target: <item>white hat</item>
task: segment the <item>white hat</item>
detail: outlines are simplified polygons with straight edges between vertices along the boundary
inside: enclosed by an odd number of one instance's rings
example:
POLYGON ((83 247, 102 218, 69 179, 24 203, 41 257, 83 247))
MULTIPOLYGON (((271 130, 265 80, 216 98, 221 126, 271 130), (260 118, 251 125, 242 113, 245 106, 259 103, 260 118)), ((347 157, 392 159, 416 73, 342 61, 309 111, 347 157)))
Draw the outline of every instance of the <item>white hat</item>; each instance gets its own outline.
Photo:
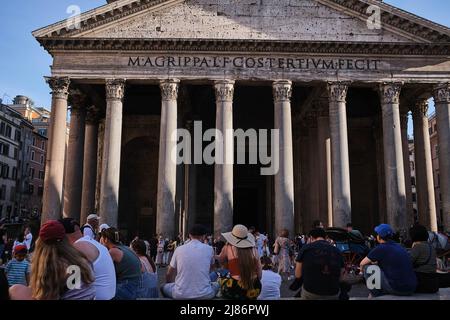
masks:
POLYGON ((99 231, 101 232, 106 229, 109 229, 110 228, 108 224, 101 224, 99 227, 99 231))
POLYGON ((88 214, 87 221, 92 220, 99 220, 99 218, 97 214, 90 214, 89 216, 88 214))
POLYGON ((234 246, 238 248, 248 248, 255 247, 255 240, 254 236, 250 233, 249 233, 247 228, 243 225, 236 225, 231 232, 226 233, 222 233, 223 237, 227 240, 227 242, 234 246))

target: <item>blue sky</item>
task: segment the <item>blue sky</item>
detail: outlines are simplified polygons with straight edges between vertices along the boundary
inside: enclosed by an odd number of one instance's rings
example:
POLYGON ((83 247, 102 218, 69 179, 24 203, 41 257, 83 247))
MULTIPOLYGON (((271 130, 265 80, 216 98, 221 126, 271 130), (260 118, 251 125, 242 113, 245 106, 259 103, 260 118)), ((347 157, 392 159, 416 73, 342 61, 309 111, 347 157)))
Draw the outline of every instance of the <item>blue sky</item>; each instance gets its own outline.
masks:
MULTIPOLYGON (((32 31, 68 17, 70 13, 65 12, 70 5, 78 5, 83 12, 107 3, 105 0, 21 0, 19 1, 3 1, 0 13, 0 97, 7 101, 17 95, 22 94, 28 96, 34 100, 37 106, 49 107, 51 99, 48 88, 42 77, 50 74, 51 56, 45 52, 31 35, 32 31)), ((450 26, 450 1, 446 0, 384 0, 389 3, 444 25, 450 26)))

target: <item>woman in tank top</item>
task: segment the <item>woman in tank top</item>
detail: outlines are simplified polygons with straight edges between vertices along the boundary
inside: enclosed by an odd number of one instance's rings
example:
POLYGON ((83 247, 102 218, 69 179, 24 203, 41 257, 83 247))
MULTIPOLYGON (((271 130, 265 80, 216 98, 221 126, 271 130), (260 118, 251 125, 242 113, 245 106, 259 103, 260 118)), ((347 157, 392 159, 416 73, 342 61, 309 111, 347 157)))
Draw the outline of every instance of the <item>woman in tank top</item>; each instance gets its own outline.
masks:
POLYGON ((138 294, 138 298, 159 298, 158 283, 158 277, 156 271, 156 267, 153 261, 147 254, 146 245, 143 240, 136 239, 131 243, 131 247, 136 254, 139 258, 141 262, 142 279, 138 294))
POLYGON ((219 262, 227 265, 229 272, 229 278, 220 278, 219 282, 221 289, 222 296, 227 299, 240 300, 254 300, 259 296, 261 289, 261 283, 262 269, 257 250, 255 247, 255 238, 244 225, 236 225, 231 232, 222 234, 227 241, 227 243, 223 248, 218 258, 219 262))
POLYGON ((123 245, 120 241, 120 236, 118 230, 114 228, 108 228, 110 229, 103 230, 101 236, 101 243, 107 247, 114 263, 116 274, 116 279, 117 283, 115 300, 136 300, 138 291, 141 281, 141 262, 137 255, 128 247, 123 245))

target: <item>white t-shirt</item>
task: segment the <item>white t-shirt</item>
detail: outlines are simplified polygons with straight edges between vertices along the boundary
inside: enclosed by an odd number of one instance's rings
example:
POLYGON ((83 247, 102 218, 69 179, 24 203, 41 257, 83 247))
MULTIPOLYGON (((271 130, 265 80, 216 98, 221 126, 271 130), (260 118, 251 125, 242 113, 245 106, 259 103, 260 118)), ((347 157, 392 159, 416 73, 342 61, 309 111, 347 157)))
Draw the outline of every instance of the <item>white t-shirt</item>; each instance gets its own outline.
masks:
POLYGON ((93 267, 95 278, 94 286, 96 290, 96 300, 111 300, 115 296, 116 292, 116 277, 114 264, 112 259, 107 248, 95 240, 91 239, 87 236, 79 239, 75 243, 83 242, 87 242, 95 246, 99 251, 99 255, 97 259, 93 262, 93 267))
POLYGON ((30 250, 32 242, 33 237, 31 233, 28 233, 25 237, 25 241, 24 241, 26 246, 28 250, 30 250))
POLYGON ((177 275, 175 281, 175 286, 173 292, 174 299, 193 299, 202 298, 211 295, 213 292, 210 279, 210 268, 214 261, 214 252, 212 247, 202 243, 197 240, 193 240, 188 243, 177 248, 174 253, 170 265, 171 267, 177 270, 177 275))
POLYGON ((95 235, 93 231, 91 226, 89 224, 85 224, 85 228, 83 230, 83 235, 84 237, 88 236, 91 239, 95 239, 95 235))
POLYGON ((272 271, 268 270, 262 270, 262 277, 261 281, 262 287, 261 292, 257 300, 276 300, 280 299, 280 289, 282 280, 280 275, 272 271))

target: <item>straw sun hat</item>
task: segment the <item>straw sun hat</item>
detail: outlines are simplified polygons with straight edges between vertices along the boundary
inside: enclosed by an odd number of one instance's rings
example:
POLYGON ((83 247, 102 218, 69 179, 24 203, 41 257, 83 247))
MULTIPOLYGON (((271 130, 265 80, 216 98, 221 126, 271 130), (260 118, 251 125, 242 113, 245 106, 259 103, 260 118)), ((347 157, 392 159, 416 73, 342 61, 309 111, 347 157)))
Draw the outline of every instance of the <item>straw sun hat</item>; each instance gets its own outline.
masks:
POLYGON ((221 234, 226 239, 228 243, 238 248, 248 248, 255 247, 255 240, 254 236, 250 233, 249 233, 247 228, 243 225, 236 225, 231 232, 221 234))

